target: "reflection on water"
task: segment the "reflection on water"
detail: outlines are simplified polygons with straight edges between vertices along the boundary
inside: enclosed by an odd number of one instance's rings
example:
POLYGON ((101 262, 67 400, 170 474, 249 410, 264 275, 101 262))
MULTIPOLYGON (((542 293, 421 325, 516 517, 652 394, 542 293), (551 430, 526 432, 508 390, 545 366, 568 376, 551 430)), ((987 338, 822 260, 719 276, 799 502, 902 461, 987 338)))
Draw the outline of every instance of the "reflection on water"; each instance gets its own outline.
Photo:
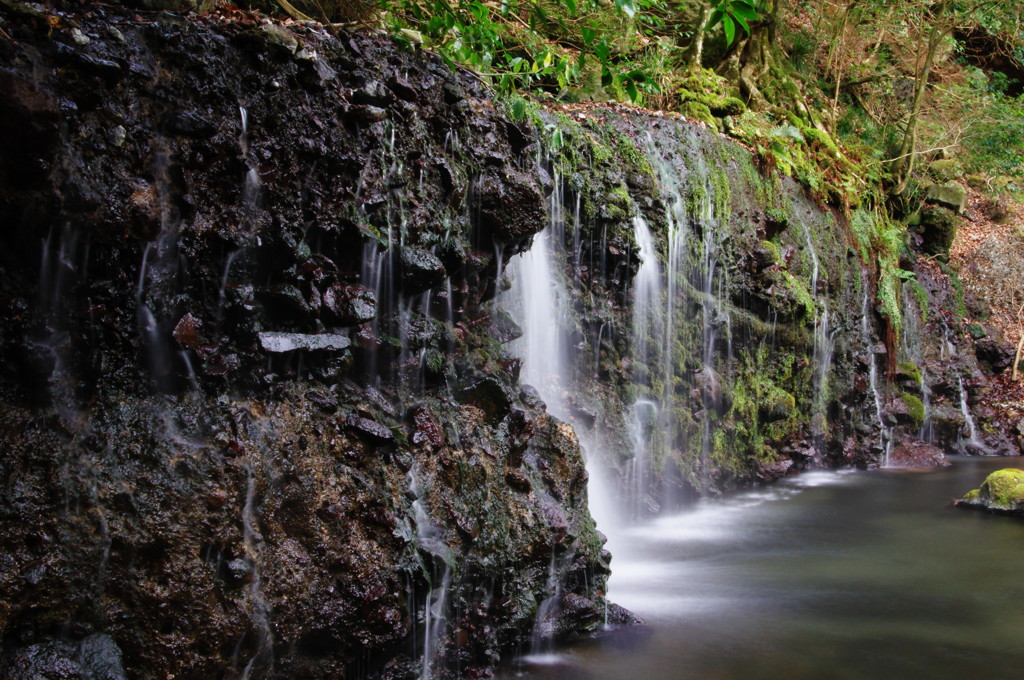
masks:
POLYGON ((954 458, 952 469, 911 473, 895 471, 812 473, 724 500, 705 502, 686 513, 619 530, 614 538, 611 598, 649 621, 648 628, 607 632, 565 648, 542 666, 520 662, 505 671, 503 678, 557 678, 567 680, 621 680, 628 678, 708 680, 975 678, 995 679, 1024 677, 1024 573, 1019 565, 1024 554, 1024 521, 953 509, 950 500, 979 485, 988 472, 1004 467, 1024 467, 1019 459, 954 458))

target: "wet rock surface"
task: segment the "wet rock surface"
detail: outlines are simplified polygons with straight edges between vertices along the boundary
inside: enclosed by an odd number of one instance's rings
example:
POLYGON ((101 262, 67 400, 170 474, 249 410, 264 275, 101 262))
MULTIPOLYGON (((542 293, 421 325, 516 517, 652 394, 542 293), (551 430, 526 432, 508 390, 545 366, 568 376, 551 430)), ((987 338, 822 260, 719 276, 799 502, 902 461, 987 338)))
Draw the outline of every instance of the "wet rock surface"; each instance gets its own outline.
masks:
POLYGON ((567 566, 561 583, 569 603, 557 631, 570 635, 597 626, 607 571, 587 508, 583 462, 576 438, 535 402, 523 403, 513 374, 494 356, 485 309, 500 262, 478 250, 499 236, 505 259, 524 249, 543 224, 542 192, 532 166, 532 132, 505 120, 476 79, 424 54, 401 51, 384 34, 328 32, 319 26, 227 23, 83 4, 77 13, 3 6, 0 52, 0 273, 0 447, 5 451, 0 469, 0 678, 415 677, 429 663, 433 677, 486 674, 502 654, 532 636, 536 607, 547 595, 551 554, 567 566))

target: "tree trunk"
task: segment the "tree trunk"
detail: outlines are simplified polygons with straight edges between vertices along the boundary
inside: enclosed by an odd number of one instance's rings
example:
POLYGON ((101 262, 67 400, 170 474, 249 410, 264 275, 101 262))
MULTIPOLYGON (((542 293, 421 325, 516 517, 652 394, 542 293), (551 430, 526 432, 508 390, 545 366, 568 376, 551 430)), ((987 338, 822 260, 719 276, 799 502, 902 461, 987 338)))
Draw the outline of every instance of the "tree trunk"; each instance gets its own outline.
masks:
POLYGON ((710 14, 710 6, 704 5, 701 11, 695 36, 688 47, 685 58, 688 69, 700 68, 702 64, 703 50, 705 34, 704 26, 707 24, 710 14))
POLYGON ((895 174, 898 181, 893 194, 899 196, 905 189, 914 167, 917 126, 922 108, 930 74, 941 41, 948 33, 950 29, 941 25, 948 0, 942 0, 936 7, 928 41, 924 64, 916 85, 913 106, 905 130, 899 153, 895 160, 895 174))

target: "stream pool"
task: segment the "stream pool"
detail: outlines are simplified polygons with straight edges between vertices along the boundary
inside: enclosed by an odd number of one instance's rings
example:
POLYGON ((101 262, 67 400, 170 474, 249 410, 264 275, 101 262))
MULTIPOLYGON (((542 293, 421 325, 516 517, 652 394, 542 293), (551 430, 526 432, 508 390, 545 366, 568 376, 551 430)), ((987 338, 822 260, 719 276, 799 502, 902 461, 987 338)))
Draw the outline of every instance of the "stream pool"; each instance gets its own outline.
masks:
POLYGON ((930 471, 813 472, 781 481, 773 486, 701 503, 688 512, 613 531, 609 547, 614 555, 610 597, 646 620, 648 627, 605 632, 561 649, 537 663, 519 659, 501 673, 500 678, 556 678, 570 680, 733 680, 971 679, 1000 680, 1024 677, 1024 520, 952 508, 952 499, 979 485, 989 472, 1006 467, 1024 467, 1023 459, 952 457, 953 468, 930 471))

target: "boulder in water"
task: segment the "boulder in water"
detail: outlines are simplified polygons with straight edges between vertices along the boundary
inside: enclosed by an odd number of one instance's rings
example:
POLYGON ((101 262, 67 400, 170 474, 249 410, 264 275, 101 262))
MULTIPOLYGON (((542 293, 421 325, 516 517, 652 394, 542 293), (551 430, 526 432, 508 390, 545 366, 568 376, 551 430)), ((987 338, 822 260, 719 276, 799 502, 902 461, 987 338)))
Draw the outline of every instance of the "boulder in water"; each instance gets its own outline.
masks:
POLYGON ((1024 470, 1013 468, 1007 468, 991 473, 985 480, 979 488, 969 492, 962 498, 955 501, 956 506, 986 510, 992 512, 1017 515, 1024 515, 1024 470))

